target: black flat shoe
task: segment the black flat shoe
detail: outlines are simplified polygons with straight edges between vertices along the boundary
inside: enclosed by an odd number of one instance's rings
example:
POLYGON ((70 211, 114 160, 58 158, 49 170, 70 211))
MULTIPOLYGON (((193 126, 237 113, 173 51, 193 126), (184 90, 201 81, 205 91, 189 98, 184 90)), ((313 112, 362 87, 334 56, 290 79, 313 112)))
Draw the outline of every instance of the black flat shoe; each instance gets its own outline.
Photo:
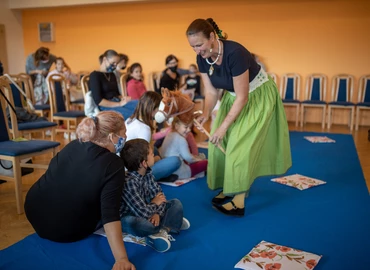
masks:
POLYGON ((243 217, 245 212, 245 208, 240 208, 236 207, 233 201, 230 201, 233 206, 233 209, 229 210, 225 209, 222 205, 214 205, 214 208, 220 212, 226 215, 232 216, 243 217))
POLYGON ((223 204, 229 200, 233 198, 234 197, 226 196, 223 198, 217 198, 218 195, 224 191, 220 191, 212 200, 212 204, 223 204))

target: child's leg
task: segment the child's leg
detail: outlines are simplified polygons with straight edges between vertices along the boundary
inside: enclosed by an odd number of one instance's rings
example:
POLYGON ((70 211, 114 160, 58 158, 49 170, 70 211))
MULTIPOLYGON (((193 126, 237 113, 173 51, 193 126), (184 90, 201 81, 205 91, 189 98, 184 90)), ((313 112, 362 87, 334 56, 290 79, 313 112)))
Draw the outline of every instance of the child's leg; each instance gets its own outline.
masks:
POLYGON ((198 149, 194 136, 192 132, 189 132, 186 137, 187 142, 189 146, 189 149, 192 155, 198 156, 199 152, 198 154, 198 149))
POLYGON ((181 166, 181 162, 180 158, 175 156, 170 156, 172 157, 167 157, 158 161, 151 167, 153 175, 156 181, 160 180, 159 179, 167 177, 172 174, 181 166))
POLYGON ((165 214, 161 219, 160 227, 164 229, 168 232, 173 232, 177 233, 179 232, 182 225, 183 219, 183 207, 181 202, 177 199, 173 199, 166 202, 166 210, 165 214))
POLYGON ((196 163, 189 164, 191 171, 191 175, 192 177, 198 174, 207 170, 208 160, 201 160, 203 161, 194 162, 196 163))
POLYGON ((145 219, 146 218, 141 218, 133 216, 125 216, 121 218, 121 222, 122 230, 124 233, 128 233, 136 236, 143 237, 154 234, 158 233, 160 230, 160 226, 155 227, 150 221, 145 219))

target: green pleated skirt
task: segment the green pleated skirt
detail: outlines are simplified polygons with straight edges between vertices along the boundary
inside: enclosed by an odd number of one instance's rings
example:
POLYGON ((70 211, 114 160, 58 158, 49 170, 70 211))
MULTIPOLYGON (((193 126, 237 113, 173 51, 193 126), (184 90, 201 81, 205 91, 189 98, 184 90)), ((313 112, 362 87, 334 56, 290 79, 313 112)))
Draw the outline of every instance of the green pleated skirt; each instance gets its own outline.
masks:
MULTIPOLYGON (((233 195, 249 191, 252 184, 257 177, 283 174, 292 166, 288 125, 283 105, 275 83, 270 77, 269 80, 249 94, 249 100, 234 123, 230 126, 222 142, 222 146, 226 151, 226 155, 219 150, 213 143, 209 143, 208 156, 207 183, 211 190, 222 188, 225 195, 233 195)), ((220 126, 230 110, 236 98, 236 97, 228 92, 226 92, 222 99, 221 104, 212 128, 211 135, 220 126)))

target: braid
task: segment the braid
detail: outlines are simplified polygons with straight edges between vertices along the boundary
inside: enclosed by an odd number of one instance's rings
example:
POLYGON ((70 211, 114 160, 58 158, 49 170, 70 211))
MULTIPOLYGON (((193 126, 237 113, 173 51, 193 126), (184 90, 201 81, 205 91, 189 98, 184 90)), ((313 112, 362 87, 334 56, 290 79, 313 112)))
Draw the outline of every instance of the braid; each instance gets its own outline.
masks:
POLYGON ((212 26, 216 33, 219 38, 223 39, 227 39, 227 37, 228 37, 226 33, 222 34, 223 31, 219 29, 218 25, 216 23, 213 19, 214 18, 207 18, 206 21, 212 26))

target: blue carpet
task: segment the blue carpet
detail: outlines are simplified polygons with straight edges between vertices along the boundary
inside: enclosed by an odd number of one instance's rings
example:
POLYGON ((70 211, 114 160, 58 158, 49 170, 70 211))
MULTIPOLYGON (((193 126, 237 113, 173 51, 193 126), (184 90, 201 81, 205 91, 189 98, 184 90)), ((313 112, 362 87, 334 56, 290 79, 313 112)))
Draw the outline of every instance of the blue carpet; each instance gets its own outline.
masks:
MULTIPOLYGON (((313 144, 303 139, 303 136, 319 134, 313 133, 291 132, 291 141, 293 160, 293 166, 287 174, 297 173, 324 180, 328 184, 302 191, 269 181, 271 177, 264 177, 257 180, 251 188, 250 195, 246 202, 246 216, 242 218, 227 217, 212 209, 210 202, 215 193, 207 188, 205 177, 178 188, 163 187, 168 198, 178 198, 183 202, 185 215, 191 221, 191 229, 176 236, 170 251, 162 254, 157 253, 150 248, 128 243, 126 245, 130 259, 136 266, 138 270, 153 269, 173 270, 192 269, 232 269, 238 260, 262 240, 293 247, 323 256, 316 269, 326 269, 361 270, 370 269, 370 254, 367 246, 370 242, 370 199, 353 140, 352 135, 324 134, 337 142, 333 144, 313 144)), ((25 269, 111 269, 113 260, 106 238, 94 235, 79 243, 60 244, 41 239, 34 234, 0 252, 0 269, 18 270, 25 269)))

